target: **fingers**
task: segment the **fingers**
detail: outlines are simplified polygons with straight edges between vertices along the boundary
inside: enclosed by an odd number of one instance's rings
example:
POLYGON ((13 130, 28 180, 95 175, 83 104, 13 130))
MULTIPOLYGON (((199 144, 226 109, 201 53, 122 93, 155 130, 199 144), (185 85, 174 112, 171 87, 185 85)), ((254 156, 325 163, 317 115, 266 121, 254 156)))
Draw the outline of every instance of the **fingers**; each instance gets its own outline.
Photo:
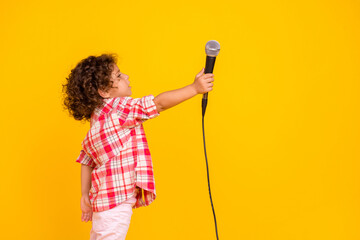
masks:
POLYGON ((203 81, 207 82, 207 83, 215 81, 214 80, 214 74, 209 74, 211 73, 207 74, 206 74, 201 77, 200 80, 203 81))
POLYGON ((194 81, 196 89, 198 93, 205 93, 213 90, 214 74, 212 73, 208 73, 204 74, 204 69, 205 71, 204 67, 196 76, 195 81, 194 81))
POLYGON ((213 84, 214 80, 213 78, 206 78, 208 79, 203 79, 202 82, 203 91, 207 91, 206 92, 213 90, 214 82, 213 84))
POLYGON ((91 205, 87 199, 85 199, 82 201, 81 208, 82 212, 81 221, 85 221, 86 222, 92 219, 92 210, 91 205))
POLYGON ((214 74, 208 73, 209 74, 205 74, 197 78, 200 79, 210 79, 214 77, 214 74))
POLYGON ((204 74, 204 78, 209 78, 214 76, 214 74, 210 73, 206 73, 208 74, 204 74))
POLYGON ((202 80, 204 85, 207 86, 213 86, 214 82, 213 84, 214 80, 214 78, 206 78, 208 79, 204 79, 202 80))
POLYGON ((214 82, 213 84, 214 79, 213 79, 207 83, 206 86, 208 90, 208 91, 212 91, 213 90, 214 82))
POLYGON ((86 222, 92 220, 92 212, 88 212, 88 213, 83 212, 81 217, 81 221, 85 221, 86 222))
POLYGON ((208 73, 204 74, 204 70, 205 71, 203 67, 202 70, 195 76, 198 78, 202 76, 205 78, 213 77, 215 75, 212 73, 208 73))
POLYGON ((202 70, 195 76, 197 77, 201 77, 199 76, 203 75, 204 71, 204 68, 202 68, 202 70))

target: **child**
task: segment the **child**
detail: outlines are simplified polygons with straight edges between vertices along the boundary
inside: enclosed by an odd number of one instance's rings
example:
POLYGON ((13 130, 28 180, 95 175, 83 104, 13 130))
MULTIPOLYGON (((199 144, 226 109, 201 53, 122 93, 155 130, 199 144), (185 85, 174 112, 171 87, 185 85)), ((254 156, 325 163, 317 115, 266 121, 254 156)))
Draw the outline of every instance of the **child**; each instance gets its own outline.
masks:
POLYGON ((92 221, 92 228, 90 234, 90 239, 118 240, 125 239, 130 223, 133 208, 137 208, 148 205, 155 200, 156 194, 151 157, 142 123, 159 115, 159 113, 199 94, 203 94, 212 90, 213 84, 213 74, 204 74, 204 68, 197 74, 193 83, 182 88, 162 93, 155 97, 150 95, 139 98, 131 98, 131 89, 128 75, 121 73, 117 65, 117 54, 103 54, 97 57, 91 56, 80 61, 75 68, 71 70, 63 89, 65 93, 64 103, 71 116, 78 120, 90 121, 90 129, 82 143, 82 149, 76 162, 81 163, 81 187, 82 195, 80 203, 82 212, 81 221, 92 221))

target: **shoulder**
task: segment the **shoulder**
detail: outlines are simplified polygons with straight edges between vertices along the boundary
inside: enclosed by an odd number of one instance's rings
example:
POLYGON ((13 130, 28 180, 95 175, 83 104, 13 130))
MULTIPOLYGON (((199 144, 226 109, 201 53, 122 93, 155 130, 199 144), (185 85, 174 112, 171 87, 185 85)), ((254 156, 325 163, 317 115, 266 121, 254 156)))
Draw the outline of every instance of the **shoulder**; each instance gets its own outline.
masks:
POLYGON ((118 97, 114 98, 113 103, 113 107, 130 107, 139 106, 148 107, 154 105, 154 100, 153 102, 154 96, 152 95, 148 95, 141 97, 137 98, 129 97, 118 97))

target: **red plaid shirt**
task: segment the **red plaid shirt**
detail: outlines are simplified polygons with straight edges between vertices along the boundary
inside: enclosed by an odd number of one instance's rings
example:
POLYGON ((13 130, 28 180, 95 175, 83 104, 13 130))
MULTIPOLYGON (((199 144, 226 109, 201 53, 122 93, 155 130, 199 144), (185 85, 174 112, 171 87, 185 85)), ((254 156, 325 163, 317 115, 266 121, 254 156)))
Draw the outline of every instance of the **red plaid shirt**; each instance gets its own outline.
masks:
POLYGON ((96 108, 91 116, 90 125, 90 129, 82 143, 82 149, 76 162, 90 166, 94 168, 91 174, 91 186, 89 194, 93 212, 104 211, 113 208, 134 195, 137 186, 144 190, 145 203, 142 198, 142 190, 137 196, 137 202, 133 208, 147 206, 155 200, 156 196, 154 175, 151 157, 147 141, 142 123, 148 119, 154 118, 159 115, 156 108, 153 95, 149 95, 141 98, 119 97, 104 99, 102 107, 96 108))

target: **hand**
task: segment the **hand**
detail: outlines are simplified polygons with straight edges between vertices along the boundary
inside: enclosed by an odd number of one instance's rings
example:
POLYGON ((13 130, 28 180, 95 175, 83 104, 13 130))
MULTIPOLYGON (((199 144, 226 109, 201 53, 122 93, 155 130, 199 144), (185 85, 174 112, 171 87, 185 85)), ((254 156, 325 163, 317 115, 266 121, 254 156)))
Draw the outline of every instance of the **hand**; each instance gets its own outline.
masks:
POLYGON ((203 94, 213 90, 213 85, 214 77, 213 79, 214 74, 211 73, 203 74, 204 72, 204 68, 196 75, 195 80, 193 84, 195 89, 198 94, 203 94))
POLYGON ((88 195, 85 195, 81 197, 81 207, 82 213, 81 220, 86 222, 90 220, 91 222, 92 218, 92 209, 89 197, 88 195))

